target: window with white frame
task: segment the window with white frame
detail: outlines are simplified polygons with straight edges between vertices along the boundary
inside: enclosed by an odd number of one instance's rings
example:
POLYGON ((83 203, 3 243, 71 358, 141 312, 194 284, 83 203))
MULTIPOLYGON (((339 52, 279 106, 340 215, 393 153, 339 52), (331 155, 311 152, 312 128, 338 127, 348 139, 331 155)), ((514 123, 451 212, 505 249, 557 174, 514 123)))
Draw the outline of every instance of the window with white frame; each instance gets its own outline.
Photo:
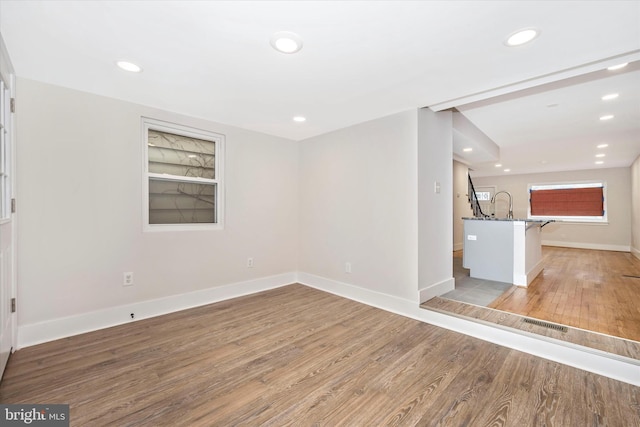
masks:
POLYGON ((145 156, 145 188, 144 225, 146 230, 221 229, 223 225, 223 207, 224 197, 223 174, 224 136, 216 133, 146 118, 143 118, 143 135, 145 156))
POLYGON ((495 213, 495 205, 491 203, 491 200, 496 191, 495 186, 475 186, 476 196, 481 209, 483 214, 491 215, 495 213))
POLYGON ((529 208, 528 215, 530 219, 550 219, 579 222, 607 222, 607 214, 606 183, 602 181, 590 181, 586 182, 541 184, 529 184, 529 208))

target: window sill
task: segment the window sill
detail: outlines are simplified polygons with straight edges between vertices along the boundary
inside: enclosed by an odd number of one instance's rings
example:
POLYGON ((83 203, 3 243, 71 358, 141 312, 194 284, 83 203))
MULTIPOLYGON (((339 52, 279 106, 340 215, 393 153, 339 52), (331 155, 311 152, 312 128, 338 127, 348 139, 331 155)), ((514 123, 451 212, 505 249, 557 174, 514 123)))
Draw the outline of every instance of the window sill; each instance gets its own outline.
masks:
POLYGON ((214 231, 223 230, 224 228, 223 224, 217 223, 219 224, 161 224, 143 225, 143 232, 173 232, 196 231, 214 231))

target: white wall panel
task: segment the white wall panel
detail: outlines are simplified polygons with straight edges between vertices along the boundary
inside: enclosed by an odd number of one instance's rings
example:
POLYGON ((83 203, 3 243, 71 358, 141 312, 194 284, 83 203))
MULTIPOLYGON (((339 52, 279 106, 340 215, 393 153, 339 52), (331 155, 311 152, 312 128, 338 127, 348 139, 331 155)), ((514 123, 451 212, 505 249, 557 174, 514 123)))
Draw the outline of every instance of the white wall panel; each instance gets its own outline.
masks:
POLYGON ((24 325, 236 283, 296 271, 297 238, 297 142, 128 103, 20 78, 17 86, 20 103, 17 121, 19 143, 18 162, 18 190, 20 195, 19 254, 19 324, 24 325), (226 221, 225 230, 142 233, 142 183, 143 153, 141 137, 141 115, 225 134, 227 147, 226 168, 226 221), (134 286, 122 287, 123 272, 134 272, 134 286), (247 268, 247 257, 254 258, 254 268, 247 268))
POLYGON ((419 235, 419 285, 421 302, 434 296, 442 294, 454 289, 452 254, 453 248, 453 163, 452 142, 453 138, 452 113, 448 111, 436 112, 424 108, 419 110, 418 131, 418 205, 419 217, 418 221, 419 235))
POLYGON ((416 300, 417 280, 417 112, 411 110, 309 139, 300 143, 300 248, 299 271, 401 298, 416 300), (345 271, 345 263, 350 263, 351 273, 345 271))

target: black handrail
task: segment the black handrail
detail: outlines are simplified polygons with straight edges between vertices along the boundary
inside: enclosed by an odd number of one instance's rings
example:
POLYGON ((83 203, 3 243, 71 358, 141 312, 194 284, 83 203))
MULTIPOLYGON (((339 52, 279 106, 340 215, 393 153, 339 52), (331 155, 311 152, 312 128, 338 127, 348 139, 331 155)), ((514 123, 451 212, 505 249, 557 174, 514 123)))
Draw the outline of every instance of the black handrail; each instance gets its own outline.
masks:
POLYGON ((472 209, 474 217, 479 218, 486 218, 490 215, 484 214, 479 203, 471 177, 468 174, 468 199, 472 209))

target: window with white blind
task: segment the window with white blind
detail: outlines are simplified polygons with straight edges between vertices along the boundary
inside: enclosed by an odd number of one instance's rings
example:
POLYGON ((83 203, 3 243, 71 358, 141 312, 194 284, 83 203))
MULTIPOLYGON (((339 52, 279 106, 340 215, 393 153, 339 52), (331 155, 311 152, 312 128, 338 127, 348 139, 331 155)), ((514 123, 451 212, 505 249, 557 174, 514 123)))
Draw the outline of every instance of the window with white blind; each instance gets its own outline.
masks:
POLYGON ((145 159, 145 205, 143 209, 145 231, 154 230, 221 229, 223 225, 223 205, 224 197, 223 176, 224 136, 215 133, 145 118, 143 118, 143 132, 145 159))
POLYGON ((529 219, 550 219, 580 222, 607 222, 606 195, 606 184, 601 181, 593 181, 589 182, 529 185, 529 219))

